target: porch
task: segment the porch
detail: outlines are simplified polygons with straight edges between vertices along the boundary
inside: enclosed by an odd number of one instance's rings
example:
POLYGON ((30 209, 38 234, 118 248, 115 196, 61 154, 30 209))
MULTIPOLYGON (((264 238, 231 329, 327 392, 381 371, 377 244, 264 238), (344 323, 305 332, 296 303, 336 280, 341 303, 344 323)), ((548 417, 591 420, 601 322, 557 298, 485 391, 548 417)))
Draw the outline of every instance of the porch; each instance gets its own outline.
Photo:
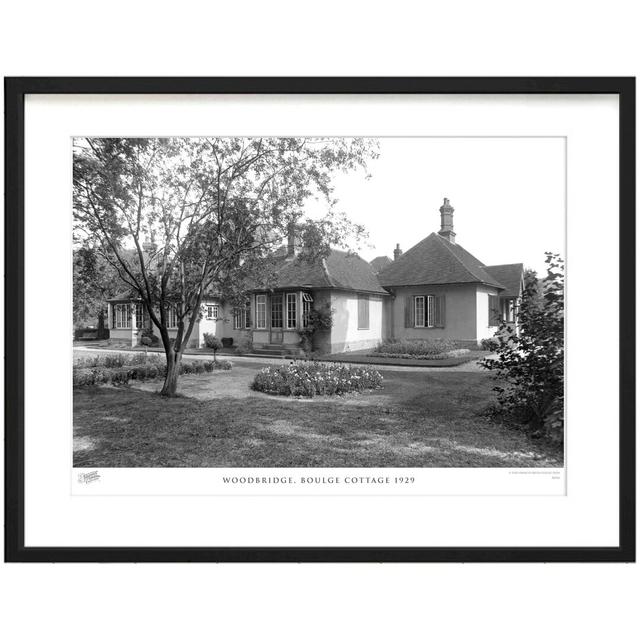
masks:
POLYGON ((314 298, 309 290, 284 290, 256 293, 254 297, 255 321, 253 332, 253 352, 259 355, 298 355, 302 353, 299 331, 309 326, 309 320, 314 298))

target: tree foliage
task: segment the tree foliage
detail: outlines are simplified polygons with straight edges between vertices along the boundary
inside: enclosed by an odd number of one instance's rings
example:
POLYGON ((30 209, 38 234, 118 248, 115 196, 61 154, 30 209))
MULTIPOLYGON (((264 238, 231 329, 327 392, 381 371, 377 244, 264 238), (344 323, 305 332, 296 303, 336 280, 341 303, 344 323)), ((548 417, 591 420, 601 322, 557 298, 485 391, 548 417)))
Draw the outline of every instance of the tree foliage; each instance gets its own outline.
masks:
POLYGON ((266 285, 273 274, 269 257, 294 225, 305 240, 305 257, 311 261, 327 254, 331 244, 345 246, 349 237, 360 236, 365 231, 336 209, 332 183, 335 172, 365 169, 367 160, 377 155, 374 143, 366 139, 254 138, 83 138, 74 140, 74 234, 78 242, 92 244, 121 280, 142 301, 153 324, 159 329, 167 358, 167 378, 162 393, 173 396, 176 392, 178 364, 201 312, 203 296, 212 291, 238 301, 249 283, 266 285), (306 200, 318 196, 326 202, 326 216, 312 221, 303 217, 306 200), (167 328, 169 309, 176 309, 177 335, 170 337, 167 328))
POLYGON ((525 274, 524 292, 517 313, 518 330, 506 322, 500 326, 492 349, 497 355, 497 359, 486 359, 480 364, 495 373, 498 401, 501 407, 525 423, 533 434, 563 439, 564 377, 564 263, 557 254, 546 253, 547 274, 540 284, 535 272, 529 271, 525 274))
POLYGON ((73 251, 73 321, 75 327, 82 327, 97 324, 99 331, 104 331, 104 321, 106 317, 106 301, 109 297, 114 296, 122 285, 108 262, 96 251, 90 245, 84 244, 73 251))
POLYGON ((312 306, 309 312, 305 327, 298 328, 297 332, 301 339, 301 347, 307 355, 313 350, 314 344, 314 338, 319 332, 331 330, 333 323, 334 312, 329 302, 325 302, 316 306, 312 306))

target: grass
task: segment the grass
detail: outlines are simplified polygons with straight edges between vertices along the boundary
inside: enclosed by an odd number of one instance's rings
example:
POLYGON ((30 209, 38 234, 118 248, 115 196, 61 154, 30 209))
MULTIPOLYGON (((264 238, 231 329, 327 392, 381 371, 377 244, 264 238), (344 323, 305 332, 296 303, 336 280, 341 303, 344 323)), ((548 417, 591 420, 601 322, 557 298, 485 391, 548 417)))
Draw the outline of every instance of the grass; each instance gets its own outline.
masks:
POLYGON ((247 388, 259 366, 248 363, 237 366, 231 371, 181 379, 182 397, 167 400, 154 393, 159 384, 139 384, 133 388, 109 388, 78 389, 74 393, 74 466, 83 467, 507 467, 562 466, 562 449, 530 438, 481 414, 493 397, 491 376, 485 373, 410 371, 384 371, 384 390, 335 398, 296 399, 265 396, 247 388))

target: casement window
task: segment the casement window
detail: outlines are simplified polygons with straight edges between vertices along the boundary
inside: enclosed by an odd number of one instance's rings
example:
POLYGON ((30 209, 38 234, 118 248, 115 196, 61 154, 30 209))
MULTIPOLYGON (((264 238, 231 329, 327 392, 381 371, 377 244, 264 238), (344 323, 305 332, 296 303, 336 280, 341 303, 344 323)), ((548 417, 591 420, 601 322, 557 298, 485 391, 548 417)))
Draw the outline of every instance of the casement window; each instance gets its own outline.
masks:
POLYGON ((431 295, 419 295, 415 296, 408 296, 405 300, 405 328, 443 328, 445 325, 445 296, 431 295))
POLYGON ((514 323, 516 318, 516 298, 502 298, 501 301, 501 319, 508 323, 514 323))
POLYGON ((136 328, 140 329, 144 327, 144 305, 140 303, 137 303, 135 308, 136 316, 136 328))
POLYGON ((266 329, 266 320, 267 316, 266 307, 266 295, 262 294, 256 296, 256 329, 266 329))
POLYGON ((113 323, 113 327, 118 329, 123 328, 131 328, 131 307, 129 303, 124 304, 114 304, 113 323))
POLYGON ((369 329, 369 296, 358 294, 358 329, 369 329))
POLYGON ((297 325, 297 293, 286 293, 286 309, 287 325, 287 329, 295 329, 297 325))
POLYGON ((217 320, 219 316, 219 305, 215 304, 206 304, 206 320, 217 320))
POLYGON ((283 329, 283 298, 280 294, 271 297, 271 329, 283 329))
POLYGON ((177 312, 175 305, 172 305, 167 308, 165 317, 166 319, 166 325, 168 329, 177 328, 178 322, 177 312))
POLYGON ((313 303, 313 298, 309 293, 303 292, 302 297, 303 308, 302 311, 302 324, 305 329, 309 326, 310 318, 311 311, 313 303))
POLYGON ((502 317, 500 300, 497 295, 488 295, 488 327, 499 326, 502 317))
POLYGON ((233 314, 234 323, 233 326, 234 330, 241 330, 250 328, 251 324, 251 315, 250 304, 251 303, 247 302, 244 308, 235 308, 233 314))
POLYGON ((414 327, 425 327, 425 296, 416 296, 414 299, 414 327))

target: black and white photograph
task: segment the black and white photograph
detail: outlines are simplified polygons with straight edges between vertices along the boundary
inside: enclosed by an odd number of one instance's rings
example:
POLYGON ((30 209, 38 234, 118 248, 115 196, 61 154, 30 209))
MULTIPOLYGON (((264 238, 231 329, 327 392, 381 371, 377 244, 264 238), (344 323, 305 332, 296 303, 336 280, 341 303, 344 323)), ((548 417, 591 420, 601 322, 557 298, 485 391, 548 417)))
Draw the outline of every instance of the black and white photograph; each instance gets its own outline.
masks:
POLYGON ((563 136, 393 137, 94 137, 72 138, 73 214, 73 466, 80 472, 98 468, 513 468, 564 468, 566 140, 563 136))

